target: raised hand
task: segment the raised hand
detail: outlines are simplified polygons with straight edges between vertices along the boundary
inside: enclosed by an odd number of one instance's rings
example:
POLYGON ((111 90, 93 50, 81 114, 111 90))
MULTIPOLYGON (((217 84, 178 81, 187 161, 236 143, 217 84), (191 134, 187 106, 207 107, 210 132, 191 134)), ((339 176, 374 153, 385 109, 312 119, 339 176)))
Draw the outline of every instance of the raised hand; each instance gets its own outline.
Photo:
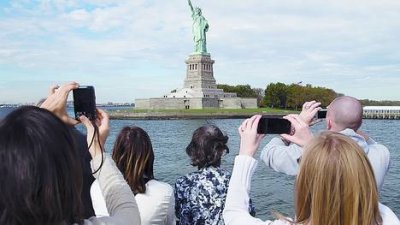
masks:
POLYGON ((97 109, 97 118, 94 122, 98 129, 99 134, 97 135, 95 132, 95 128, 93 125, 92 121, 89 120, 86 116, 82 116, 79 118, 80 120, 85 126, 87 130, 87 142, 89 147, 90 145, 89 151, 93 159, 96 155, 101 154, 102 149, 103 150, 104 150, 104 146, 109 133, 109 118, 106 112, 100 109, 97 109))
POLYGON ((314 121, 315 116, 317 112, 322 108, 318 106, 322 105, 321 104, 320 102, 316 102, 314 99, 313 101, 307 102, 306 102, 303 104, 301 113, 299 115, 300 117, 307 125, 311 125, 315 124, 314 121))
POLYGON ((72 83, 65 84, 60 86, 54 85, 50 87, 48 96, 46 100, 42 103, 40 107, 46 109, 50 111, 58 117, 65 123, 70 125, 74 125, 80 122, 74 119, 69 117, 66 111, 66 105, 68 97, 70 91, 79 87, 79 84, 75 82, 70 82, 72 83))
POLYGON ((188 0, 188 3, 192 12, 193 12, 193 7, 191 1, 192 0, 188 0))
POLYGON ((239 134, 241 139, 240 144, 240 149, 239 154, 242 155, 247 155, 253 157, 257 150, 263 137, 266 135, 262 134, 258 134, 257 131, 258 124, 261 117, 261 115, 255 115, 248 119, 244 120, 238 129, 239 134))
POLYGON ((281 134, 281 137, 285 139, 302 147, 308 143, 313 137, 308 124, 307 124, 301 119, 299 115, 291 114, 288 115, 283 117, 284 118, 290 121, 292 125, 292 128, 294 128, 294 133, 290 135, 288 134, 281 134))

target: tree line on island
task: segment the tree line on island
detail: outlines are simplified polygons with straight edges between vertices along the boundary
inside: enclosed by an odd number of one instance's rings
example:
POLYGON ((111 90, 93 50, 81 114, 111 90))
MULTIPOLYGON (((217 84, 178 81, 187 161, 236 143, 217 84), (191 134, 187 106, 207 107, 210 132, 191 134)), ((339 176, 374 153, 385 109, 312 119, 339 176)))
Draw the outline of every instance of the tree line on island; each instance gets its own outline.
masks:
MULTIPOLYGON (((344 95, 336 92, 332 89, 321 87, 315 87, 310 84, 303 85, 295 84, 285 84, 280 82, 267 84, 266 89, 258 88, 253 88, 249 85, 236 85, 218 84, 216 88, 222 89, 226 92, 236 92, 238 97, 247 98, 257 98, 257 103, 259 107, 266 107, 297 110, 300 110, 304 102, 314 100, 321 101, 321 107, 326 107, 335 98, 344 95)), ((366 99, 361 99, 362 106, 368 106, 372 105, 377 106, 400 106, 400 101, 378 101, 366 99)))

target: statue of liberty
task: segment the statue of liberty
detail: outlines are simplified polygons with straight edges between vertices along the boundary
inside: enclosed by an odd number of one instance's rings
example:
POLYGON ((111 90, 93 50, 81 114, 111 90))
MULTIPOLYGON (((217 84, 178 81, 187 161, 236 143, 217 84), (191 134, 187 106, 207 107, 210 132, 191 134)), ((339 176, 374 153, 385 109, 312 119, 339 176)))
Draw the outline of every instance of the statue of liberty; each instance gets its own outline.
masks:
POLYGON ((192 17, 193 21, 192 28, 193 39, 195 43, 194 52, 195 53, 207 53, 206 44, 206 32, 208 31, 209 25, 206 19, 202 16, 202 12, 200 8, 198 7, 193 8, 191 1, 192 0, 188 0, 188 3, 190 7, 192 13, 192 17))

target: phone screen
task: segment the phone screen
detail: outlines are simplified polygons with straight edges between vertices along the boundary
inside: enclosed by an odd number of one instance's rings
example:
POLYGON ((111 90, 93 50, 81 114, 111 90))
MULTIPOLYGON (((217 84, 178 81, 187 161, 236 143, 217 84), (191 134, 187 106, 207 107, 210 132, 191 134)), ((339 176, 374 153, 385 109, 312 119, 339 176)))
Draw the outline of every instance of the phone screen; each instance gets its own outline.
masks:
POLYGON ((284 134, 282 133, 290 134, 291 129, 291 125, 290 121, 287 120, 282 118, 272 118, 262 117, 259 122, 257 132, 260 134, 284 134))
POLYGON ((81 86, 78 88, 73 90, 74 109, 75 117, 78 121, 81 115, 85 115, 90 120, 95 120, 96 118, 96 109, 95 94, 94 87, 92 86, 81 86))
POLYGON ((325 118, 326 118, 327 110, 328 109, 322 109, 318 111, 317 116, 318 119, 325 118))

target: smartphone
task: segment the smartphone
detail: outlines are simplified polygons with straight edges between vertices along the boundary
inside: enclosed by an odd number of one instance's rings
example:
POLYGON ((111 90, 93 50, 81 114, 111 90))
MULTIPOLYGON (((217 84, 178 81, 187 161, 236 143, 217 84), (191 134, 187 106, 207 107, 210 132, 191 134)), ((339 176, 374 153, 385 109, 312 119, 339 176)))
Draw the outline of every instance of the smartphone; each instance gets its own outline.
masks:
POLYGON ((328 109, 322 109, 318 111, 317 116, 318 119, 326 118, 327 110, 328 109))
POLYGON ((262 117, 259 122, 258 126, 257 131, 260 134, 284 134, 282 133, 290 134, 291 130, 291 123, 287 119, 279 118, 274 118, 262 117))
POLYGON ((74 110, 75 117, 78 121, 81 115, 85 115, 88 119, 92 121, 96 119, 96 108, 95 91, 93 86, 79 86, 79 88, 73 90, 73 94, 74 110))

